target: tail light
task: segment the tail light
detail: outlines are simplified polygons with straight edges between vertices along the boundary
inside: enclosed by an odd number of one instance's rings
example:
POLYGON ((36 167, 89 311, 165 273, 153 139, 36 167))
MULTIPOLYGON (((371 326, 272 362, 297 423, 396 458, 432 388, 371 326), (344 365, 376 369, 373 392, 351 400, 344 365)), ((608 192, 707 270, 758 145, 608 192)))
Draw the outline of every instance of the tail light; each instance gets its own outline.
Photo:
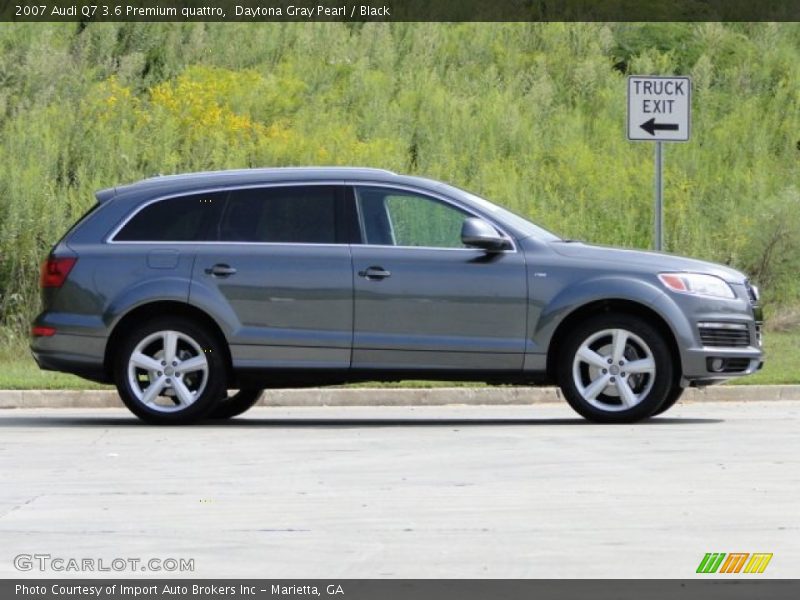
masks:
POLYGON ((30 334, 34 337, 50 337, 56 334, 56 329, 52 327, 40 326, 33 326, 30 334))
POLYGON ((41 272, 40 287, 44 288, 53 287, 58 288, 62 286, 66 280, 77 259, 73 257, 55 257, 51 256, 43 263, 41 272))

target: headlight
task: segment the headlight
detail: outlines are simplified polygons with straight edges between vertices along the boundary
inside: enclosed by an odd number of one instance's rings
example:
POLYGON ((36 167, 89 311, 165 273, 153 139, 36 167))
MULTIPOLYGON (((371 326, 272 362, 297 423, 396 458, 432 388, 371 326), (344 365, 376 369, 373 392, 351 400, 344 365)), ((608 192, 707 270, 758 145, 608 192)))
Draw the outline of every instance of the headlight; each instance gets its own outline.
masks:
POLYGON ((725 281, 718 277, 712 275, 693 273, 663 273, 658 275, 661 282, 669 289, 676 292, 721 298, 734 299, 736 296, 732 289, 725 281))

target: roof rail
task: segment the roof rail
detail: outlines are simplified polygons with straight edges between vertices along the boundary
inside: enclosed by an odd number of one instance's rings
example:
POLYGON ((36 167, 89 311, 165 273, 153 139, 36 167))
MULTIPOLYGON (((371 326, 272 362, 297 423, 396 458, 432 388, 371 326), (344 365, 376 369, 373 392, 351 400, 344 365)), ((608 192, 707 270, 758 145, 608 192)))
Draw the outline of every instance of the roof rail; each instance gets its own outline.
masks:
POLYGON ((207 176, 230 174, 237 174, 249 172, 269 172, 288 171, 317 170, 322 171, 326 170, 335 171, 366 171, 378 173, 383 173, 391 175, 396 175, 397 173, 387 169, 370 167, 350 166, 287 166, 283 167, 262 167, 224 170, 192 172, 169 174, 165 175, 161 174, 146 178, 141 181, 153 181, 161 179, 177 178, 182 177, 207 176))

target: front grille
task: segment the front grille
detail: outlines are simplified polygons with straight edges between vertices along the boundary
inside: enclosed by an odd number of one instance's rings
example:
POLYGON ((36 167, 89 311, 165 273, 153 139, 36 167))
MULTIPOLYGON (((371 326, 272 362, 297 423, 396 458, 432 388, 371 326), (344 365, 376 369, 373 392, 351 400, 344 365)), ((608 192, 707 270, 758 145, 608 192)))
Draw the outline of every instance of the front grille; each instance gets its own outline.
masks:
POLYGON ((710 326, 704 327, 699 328, 702 345, 708 347, 746 347, 750 346, 750 334, 748 329, 735 328, 729 327, 710 326))

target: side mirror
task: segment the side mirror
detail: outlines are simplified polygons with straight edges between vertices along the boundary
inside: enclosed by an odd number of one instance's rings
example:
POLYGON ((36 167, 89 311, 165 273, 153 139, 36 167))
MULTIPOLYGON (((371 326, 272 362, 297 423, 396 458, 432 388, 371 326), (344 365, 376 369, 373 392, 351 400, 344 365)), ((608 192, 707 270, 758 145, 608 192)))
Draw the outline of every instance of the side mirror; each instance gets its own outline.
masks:
POLYGON ((494 227, 482 219, 475 217, 469 217, 464 220, 461 232, 461 239, 463 244, 469 247, 479 248, 490 252, 495 251, 502 251, 510 248, 509 241, 498 233, 494 227))

